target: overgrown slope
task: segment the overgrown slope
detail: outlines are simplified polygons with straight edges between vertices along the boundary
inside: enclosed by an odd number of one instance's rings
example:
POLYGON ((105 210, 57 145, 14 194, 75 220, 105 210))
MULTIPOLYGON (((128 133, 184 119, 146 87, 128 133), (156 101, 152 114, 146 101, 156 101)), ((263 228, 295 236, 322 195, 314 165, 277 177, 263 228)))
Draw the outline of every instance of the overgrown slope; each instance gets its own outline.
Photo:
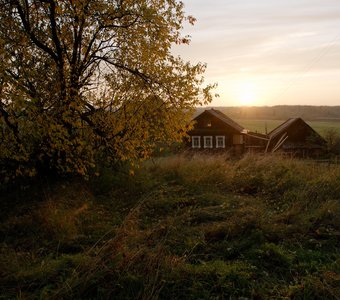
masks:
POLYGON ((102 170, 102 175, 90 182, 59 182, 39 189, 35 186, 5 195, 2 200, 1 252, 0 279, 2 298, 108 299, 339 299, 340 292, 339 255, 340 209, 340 167, 274 157, 247 156, 237 162, 222 156, 175 156, 146 162, 131 176, 127 170, 114 171, 102 170))

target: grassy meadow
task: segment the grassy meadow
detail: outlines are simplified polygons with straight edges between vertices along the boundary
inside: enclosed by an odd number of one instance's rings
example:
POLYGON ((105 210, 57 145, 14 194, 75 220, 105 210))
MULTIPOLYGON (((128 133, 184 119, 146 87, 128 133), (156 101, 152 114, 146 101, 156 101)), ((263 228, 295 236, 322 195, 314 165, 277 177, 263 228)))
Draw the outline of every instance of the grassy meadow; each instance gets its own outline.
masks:
POLYGON ((340 166, 319 164, 274 156, 248 156, 236 161, 224 156, 192 156, 180 155, 150 160, 134 170, 134 176, 127 166, 115 170, 103 169, 101 175, 87 182, 79 180, 52 182, 43 181, 2 193, 0 275, 1 299, 340 299, 340 259, 339 246, 340 224, 340 166))
MULTIPOLYGON (((267 126, 267 132, 269 132, 278 126, 282 124, 285 120, 270 120, 248 119, 235 119, 235 121, 244 127, 250 130, 261 133, 265 133, 267 126)), ((323 136, 326 130, 331 129, 335 129, 338 134, 340 135, 340 122, 338 121, 307 121, 307 125, 308 124, 317 132, 322 136, 323 136)))

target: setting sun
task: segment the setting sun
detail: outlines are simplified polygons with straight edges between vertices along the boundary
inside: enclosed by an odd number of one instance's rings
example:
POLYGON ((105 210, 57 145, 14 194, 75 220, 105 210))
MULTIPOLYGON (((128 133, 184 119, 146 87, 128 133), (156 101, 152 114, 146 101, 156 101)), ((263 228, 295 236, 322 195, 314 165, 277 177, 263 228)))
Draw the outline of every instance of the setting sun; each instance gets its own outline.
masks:
POLYGON ((257 92, 256 85, 252 83, 246 82, 247 83, 242 83, 238 85, 236 91, 236 95, 235 95, 238 100, 240 105, 245 106, 257 105, 256 104, 257 100, 257 92))

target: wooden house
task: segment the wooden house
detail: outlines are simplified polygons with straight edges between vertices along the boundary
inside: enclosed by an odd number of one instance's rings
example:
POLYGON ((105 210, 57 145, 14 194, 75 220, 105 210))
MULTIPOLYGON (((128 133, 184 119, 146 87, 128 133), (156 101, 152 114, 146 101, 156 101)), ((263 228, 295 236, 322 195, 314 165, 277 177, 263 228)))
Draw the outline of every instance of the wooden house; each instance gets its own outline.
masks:
POLYGON ((194 128, 188 133, 189 137, 187 142, 187 146, 198 151, 204 150, 215 151, 219 151, 228 150, 235 154, 241 154, 245 152, 270 153, 280 151, 296 156, 303 157, 316 157, 323 153, 326 149, 326 141, 305 122, 300 118, 293 118, 289 119, 268 134, 263 134, 247 130, 218 110, 210 109, 203 112, 194 118, 194 128))
POLYGON ((303 120, 300 118, 290 118, 282 124, 270 132, 269 132, 268 136, 269 140, 265 152, 274 152, 280 150, 291 154, 295 156, 304 157, 316 157, 323 153, 326 149, 326 141, 303 120))
POLYGON ((210 109, 203 112, 194 119, 194 128, 187 134, 189 135, 188 146, 193 149, 202 150, 232 150, 235 154, 244 152, 244 128, 221 112, 214 109, 210 109))

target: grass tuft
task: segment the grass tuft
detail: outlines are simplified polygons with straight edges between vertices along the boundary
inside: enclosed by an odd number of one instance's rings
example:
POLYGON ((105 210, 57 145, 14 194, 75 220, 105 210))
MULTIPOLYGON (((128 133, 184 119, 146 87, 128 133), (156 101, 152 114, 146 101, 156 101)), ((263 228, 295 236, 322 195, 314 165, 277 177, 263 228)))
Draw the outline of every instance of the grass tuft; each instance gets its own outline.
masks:
POLYGON ((58 182, 44 186, 38 194, 36 186, 28 187, 24 194, 13 191, 4 198, 1 229, 0 270, 1 298, 8 299, 112 299, 337 299, 339 293, 340 167, 284 158, 274 155, 263 156, 247 155, 236 162, 226 155, 211 156, 207 155, 179 155, 147 161, 129 174, 129 165, 115 170, 106 169, 88 182, 58 182))

